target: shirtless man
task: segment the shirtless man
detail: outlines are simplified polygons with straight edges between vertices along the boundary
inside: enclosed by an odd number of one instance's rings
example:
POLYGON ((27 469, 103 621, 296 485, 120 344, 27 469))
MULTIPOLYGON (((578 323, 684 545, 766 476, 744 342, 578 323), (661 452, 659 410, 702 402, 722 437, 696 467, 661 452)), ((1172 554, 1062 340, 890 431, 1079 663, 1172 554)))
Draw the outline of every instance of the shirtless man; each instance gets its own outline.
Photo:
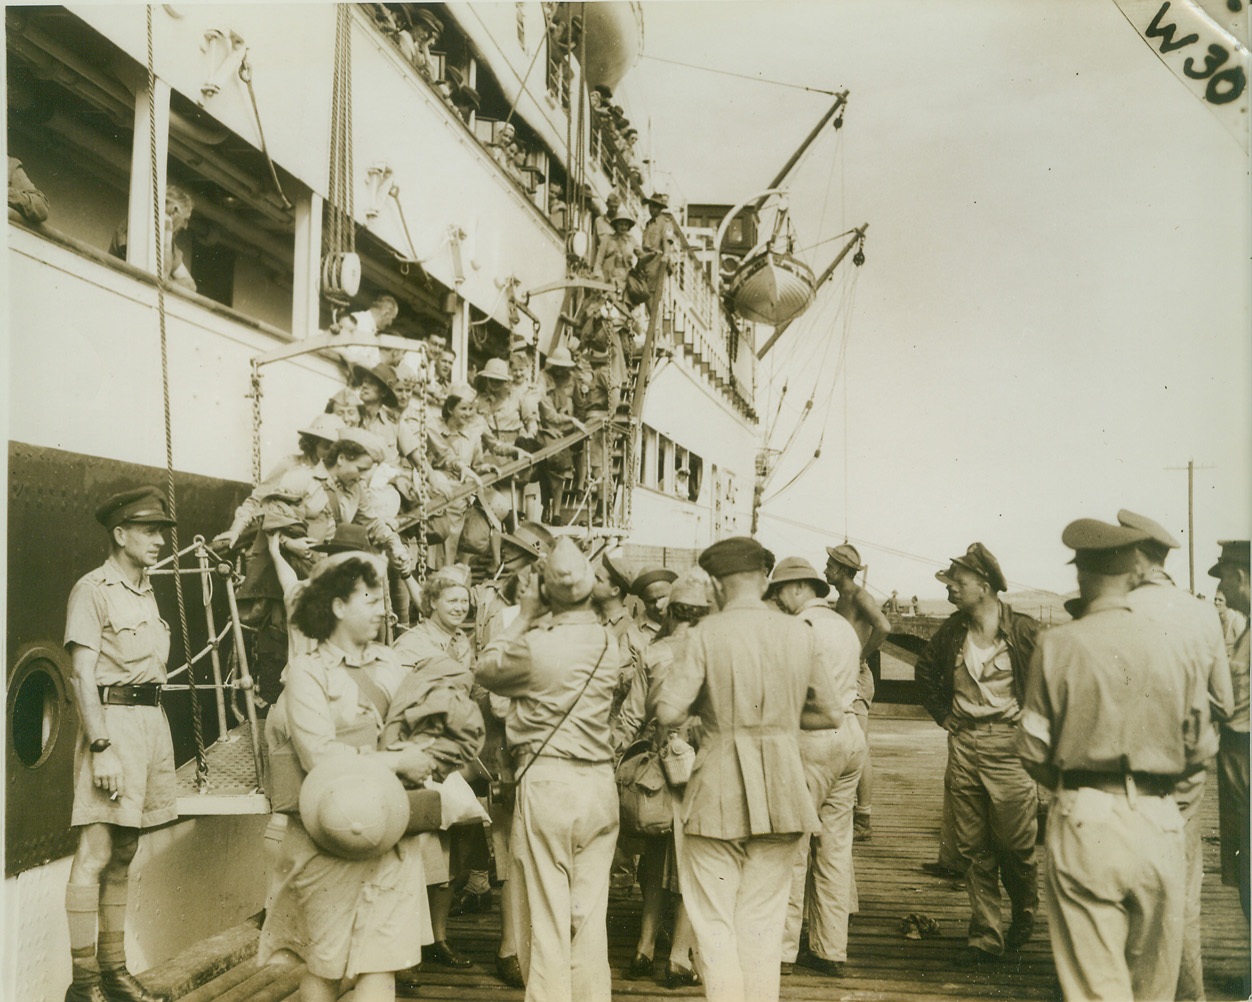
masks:
POLYGON ((837 590, 838 598, 833 607, 854 627, 861 644, 860 666, 857 681, 857 696, 853 709, 867 742, 865 762, 858 785, 854 815, 854 840, 862 842, 871 838, 872 790, 873 771, 868 742, 868 716, 874 693, 874 681, 867 659, 879 649, 889 632, 890 623, 868 591, 855 582, 856 574, 864 569, 857 550, 848 543, 827 548, 828 558, 824 573, 826 580, 837 590))

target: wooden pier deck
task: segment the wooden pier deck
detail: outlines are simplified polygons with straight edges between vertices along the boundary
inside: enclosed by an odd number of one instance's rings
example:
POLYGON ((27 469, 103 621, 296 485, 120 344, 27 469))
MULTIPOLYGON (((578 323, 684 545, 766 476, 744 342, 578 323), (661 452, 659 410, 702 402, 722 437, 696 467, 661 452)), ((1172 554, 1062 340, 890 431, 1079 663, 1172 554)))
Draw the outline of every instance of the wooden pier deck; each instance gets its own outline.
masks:
MULTIPOLYGON (((854 846, 861 909, 851 922, 848 962, 843 976, 835 980, 800 967, 782 979, 782 999, 800 1002, 968 999, 1022 1000, 1059 998, 1048 941, 1046 914, 1039 914, 1035 938, 1013 959, 971 971, 954 963, 963 945, 969 906, 962 883, 930 877, 919 866, 935 859, 946 751, 944 733, 929 720, 910 715, 916 708, 879 706, 871 723, 871 745, 876 770, 873 839, 854 846), (934 918, 941 932, 939 937, 910 941, 898 929, 900 918, 914 912, 934 918)), ((1204 805, 1203 941, 1207 996, 1214 1001, 1244 998, 1233 991, 1235 979, 1249 970, 1248 934, 1234 889, 1219 884, 1216 793, 1212 783, 1204 805)), ((504 987, 491 973, 499 925, 495 914, 450 920, 449 939, 476 962, 466 973, 427 966, 419 998, 481 1002, 520 999, 523 993, 504 987)), ((640 900, 637 888, 630 894, 615 894, 610 903, 609 928, 614 998, 642 1002, 703 997, 702 988, 667 990, 663 983, 663 961, 657 961, 655 980, 627 980, 621 976, 631 959, 638 930, 640 900)), ((295 998, 297 971, 257 970, 248 959, 217 979, 183 996, 183 1002, 241 1002, 246 999, 274 1002, 295 998)), ((1040 881, 1046 860, 1041 846, 1040 881)))

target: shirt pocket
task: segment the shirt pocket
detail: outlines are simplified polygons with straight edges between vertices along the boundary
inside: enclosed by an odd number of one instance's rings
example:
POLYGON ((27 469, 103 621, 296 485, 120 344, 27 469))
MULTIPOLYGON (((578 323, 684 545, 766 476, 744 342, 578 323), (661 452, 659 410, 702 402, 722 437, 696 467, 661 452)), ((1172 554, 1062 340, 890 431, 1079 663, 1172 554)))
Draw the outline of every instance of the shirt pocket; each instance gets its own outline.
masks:
POLYGON ((122 608, 109 610, 109 625, 114 633, 119 662, 125 665, 133 665, 155 658, 164 667, 168 659, 170 648, 170 631, 168 626, 155 610, 145 610, 138 608, 122 608))

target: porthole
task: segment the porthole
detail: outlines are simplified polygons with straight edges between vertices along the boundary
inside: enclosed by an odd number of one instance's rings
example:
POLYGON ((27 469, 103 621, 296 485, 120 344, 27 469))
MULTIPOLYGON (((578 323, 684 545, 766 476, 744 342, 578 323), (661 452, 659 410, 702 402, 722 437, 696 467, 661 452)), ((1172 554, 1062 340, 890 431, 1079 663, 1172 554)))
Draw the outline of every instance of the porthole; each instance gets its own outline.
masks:
POLYGON ((39 767, 48 757, 56 742, 62 719, 64 701, 62 688, 56 667, 49 662, 39 659, 28 663, 10 688, 9 699, 9 734, 18 759, 24 766, 33 769, 39 767))

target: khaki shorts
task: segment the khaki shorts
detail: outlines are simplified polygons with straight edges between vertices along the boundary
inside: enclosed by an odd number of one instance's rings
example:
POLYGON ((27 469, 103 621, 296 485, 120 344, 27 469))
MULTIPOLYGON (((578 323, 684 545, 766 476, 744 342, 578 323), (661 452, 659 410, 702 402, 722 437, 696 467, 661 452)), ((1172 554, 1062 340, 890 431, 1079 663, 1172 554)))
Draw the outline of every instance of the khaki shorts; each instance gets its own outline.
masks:
POLYGON ((85 734, 81 733, 75 757, 75 790, 71 826, 103 823, 132 828, 149 828, 177 819, 174 758, 169 726, 163 710, 159 707, 104 705, 101 709, 109 738, 122 764, 122 794, 116 801, 94 784, 91 753, 88 748, 85 734))

